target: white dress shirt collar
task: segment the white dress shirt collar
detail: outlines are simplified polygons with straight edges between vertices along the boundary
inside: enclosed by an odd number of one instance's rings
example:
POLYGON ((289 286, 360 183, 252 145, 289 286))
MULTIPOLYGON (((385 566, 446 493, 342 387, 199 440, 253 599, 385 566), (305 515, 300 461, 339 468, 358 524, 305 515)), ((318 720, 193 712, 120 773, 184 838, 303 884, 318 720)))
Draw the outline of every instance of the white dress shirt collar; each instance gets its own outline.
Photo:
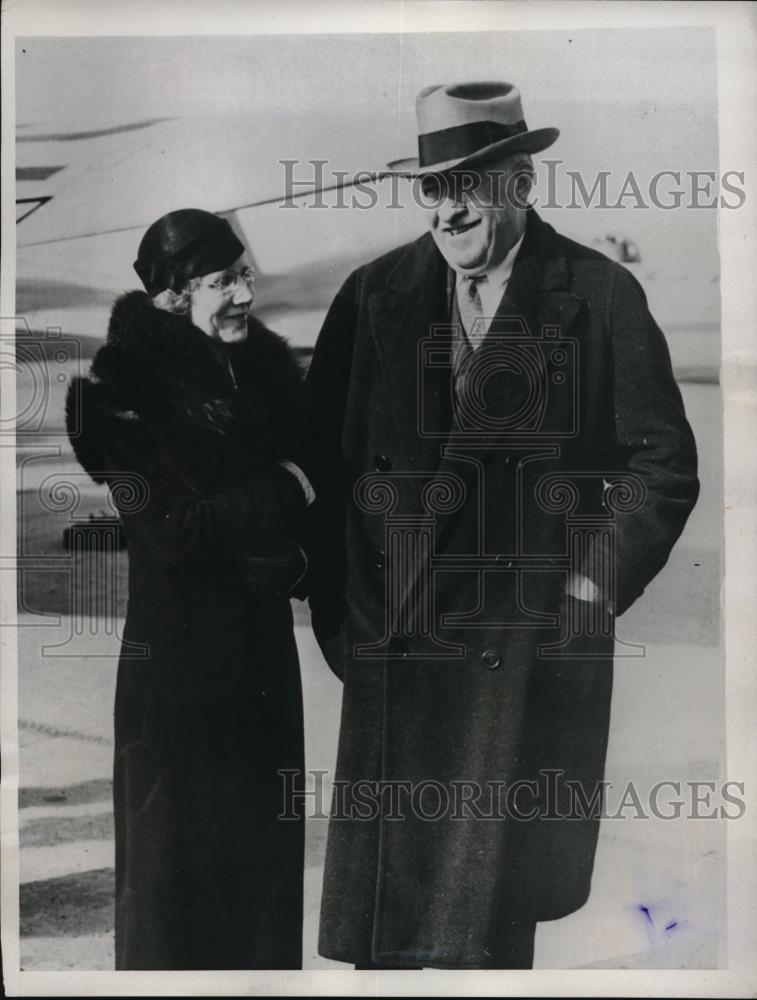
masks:
POLYGON ((486 272, 488 282, 493 288, 497 288, 506 284, 512 272, 515 260, 522 244, 525 234, 525 232, 508 252, 506 256, 500 264, 486 272))
MULTIPOLYGON (((507 283, 511 275, 515 260, 522 244, 525 232, 509 251, 504 259, 495 267, 485 273, 487 280, 480 283, 478 289, 482 305, 482 313, 485 318, 490 319, 494 316, 505 292, 507 283)), ((466 277, 458 272, 456 276, 456 284, 458 288, 465 283, 466 277)))

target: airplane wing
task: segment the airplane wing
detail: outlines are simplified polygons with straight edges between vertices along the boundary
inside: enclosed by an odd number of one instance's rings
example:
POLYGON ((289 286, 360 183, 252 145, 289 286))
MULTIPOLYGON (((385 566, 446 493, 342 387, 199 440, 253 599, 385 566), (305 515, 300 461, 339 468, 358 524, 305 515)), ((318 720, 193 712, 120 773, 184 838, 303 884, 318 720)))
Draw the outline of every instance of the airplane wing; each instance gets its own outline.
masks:
POLYGON ((203 116, 195 118, 155 119, 107 127, 55 132, 43 127, 21 129, 17 138, 17 197, 26 207, 18 211, 20 247, 144 228, 161 215, 176 208, 199 204, 219 213, 264 203, 282 203, 287 194, 300 199, 315 191, 336 189, 359 172, 378 171, 384 157, 375 139, 367 145, 351 133, 339 143, 334 137, 346 135, 343 119, 331 126, 322 115, 317 122, 290 117, 203 116))
MULTIPOLYGON (((70 129, 36 124, 17 130, 17 308, 37 330, 54 324, 80 335, 102 338, 113 297, 137 284, 132 265, 142 231, 159 216, 174 209, 196 205, 226 215, 243 235, 259 275, 255 312, 305 350, 313 344, 328 304, 350 269, 419 234, 424 227, 418 211, 394 208, 386 184, 408 184, 395 178, 379 180, 378 204, 370 209, 370 186, 351 188, 354 177, 378 170, 385 162, 385 138, 361 117, 350 123, 343 114, 316 116, 205 116, 96 124, 70 129)), ((404 205, 410 201, 409 186, 402 188, 404 205)))
MULTIPOLYGON (((325 113, 317 115, 203 116, 85 124, 69 129, 42 124, 24 124, 17 132, 17 311, 27 317, 33 330, 57 325, 74 334, 103 339, 111 302, 120 292, 138 285, 132 267, 142 230, 166 211, 196 205, 227 215, 244 238, 258 271, 255 312, 305 353, 313 346, 325 312, 342 281, 354 267, 417 236, 425 228, 421 210, 413 207, 410 183, 386 176, 362 187, 349 187, 356 175, 380 171, 386 159, 388 122, 381 129, 363 115, 325 113), (377 201, 371 207, 370 187, 377 201)), ((707 370, 717 370, 719 313, 716 272, 709 283, 695 282, 665 257, 655 260, 655 245, 642 230, 621 234, 636 253, 625 252, 624 262, 642 281, 657 320, 675 342, 673 354, 688 357, 705 349, 707 370)), ((601 237, 595 212, 570 217, 586 230, 567 233, 587 244, 601 237)), ((554 221, 560 229, 567 223, 562 216, 554 221)))

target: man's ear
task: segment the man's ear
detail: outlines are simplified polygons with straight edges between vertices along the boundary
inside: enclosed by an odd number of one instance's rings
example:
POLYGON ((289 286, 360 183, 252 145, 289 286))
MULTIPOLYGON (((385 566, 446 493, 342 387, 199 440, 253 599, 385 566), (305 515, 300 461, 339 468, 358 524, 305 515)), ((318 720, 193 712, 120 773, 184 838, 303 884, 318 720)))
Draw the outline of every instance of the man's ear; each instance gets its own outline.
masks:
POLYGON ((528 207, 530 195, 533 187, 533 173, 530 168, 523 166, 516 171, 513 180, 513 190, 516 206, 524 208, 528 207))
POLYGON ((507 199, 507 203, 511 208, 528 208, 534 177, 533 168, 529 162, 522 160, 511 167, 510 171, 504 173, 504 190, 500 188, 501 194, 507 199))

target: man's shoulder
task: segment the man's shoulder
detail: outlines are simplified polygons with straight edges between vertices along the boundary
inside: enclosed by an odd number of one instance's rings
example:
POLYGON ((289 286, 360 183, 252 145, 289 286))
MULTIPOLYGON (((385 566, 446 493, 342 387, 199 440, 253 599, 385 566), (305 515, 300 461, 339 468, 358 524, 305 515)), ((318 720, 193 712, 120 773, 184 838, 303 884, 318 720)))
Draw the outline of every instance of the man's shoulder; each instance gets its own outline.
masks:
POLYGON ((643 290, 634 274, 621 263, 595 248, 586 245, 557 231, 552 226, 547 226, 549 233, 545 235, 548 242, 547 258, 556 258, 564 260, 566 264, 569 283, 573 292, 595 300, 600 289, 604 293, 610 290, 621 289, 638 297, 643 297, 643 290))
POLYGON ((413 270, 413 266, 417 266, 434 259, 438 252, 430 234, 425 233, 416 239, 394 248, 358 267, 352 273, 351 278, 357 282, 373 287, 384 284, 395 271, 405 273, 413 270))
POLYGON ((582 243, 558 231, 542 220, 540 224, 548 230, 550 238, 561 255, 573 265, 584 265, 601 268, 611 271, 624 270, 620 264, 599 250, 582 243))

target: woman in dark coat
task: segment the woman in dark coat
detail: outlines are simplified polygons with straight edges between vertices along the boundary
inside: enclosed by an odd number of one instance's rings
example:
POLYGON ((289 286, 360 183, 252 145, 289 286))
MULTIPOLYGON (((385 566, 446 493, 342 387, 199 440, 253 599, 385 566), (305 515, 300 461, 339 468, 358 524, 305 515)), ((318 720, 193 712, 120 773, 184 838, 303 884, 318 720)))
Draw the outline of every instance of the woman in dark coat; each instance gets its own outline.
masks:
POLYGON ((199 209, 169 213, 146 231, 135 267, 148 292, 127 292, 114 306, 105 345, 96 354, 89 376, 73 384, 66 409, 76 456, 95 481, 108 483, 121 515, 129 548, 129 600, 119 667, 115 708, 116 964, 117 969, 301 968, 303 818, 281 820, 284 784, 304 769, 301 681, 289 597, 303 578, 307 563, 298 542, 311 487, 296 465, 301 394, 299 369, 285 342, 249 315, 253 275, 243 247, 227 222, 199 209))

